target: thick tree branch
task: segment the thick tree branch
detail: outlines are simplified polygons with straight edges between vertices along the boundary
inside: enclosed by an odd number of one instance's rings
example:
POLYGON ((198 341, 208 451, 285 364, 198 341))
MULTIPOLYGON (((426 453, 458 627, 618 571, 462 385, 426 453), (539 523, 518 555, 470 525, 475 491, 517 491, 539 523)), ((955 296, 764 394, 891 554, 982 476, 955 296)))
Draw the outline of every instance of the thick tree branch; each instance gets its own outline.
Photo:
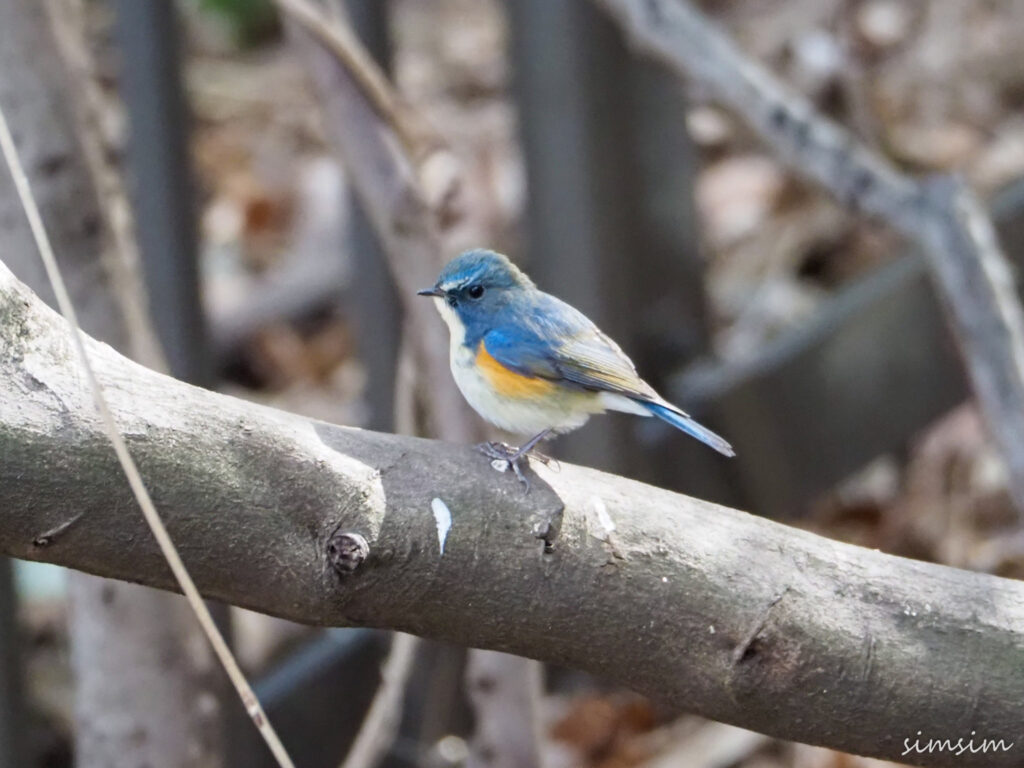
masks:
POLYGON ((714 98, 740 116, 783 162, 827 191, 852 210, 876 217, 922 247, 929 261, 932 274, 948 308, 973 387, 1009 469, 1011 493, 1019 511, 1024 515, 1024 319, 1007 264, 991 223, 968 189, 952 177, 919 181, 906 176, 814 109, 813 105, 744 54, 691 3, 684 0, 594 0, 624 27, 638 50, 665 63, 674 72, 697 81, 714 98))
MULTIPOLYGON (((185 385, 131 363, 106 346, 92 342, 91 352, 121 428, 195 580, 207 596, 308 623, 384 627, 588 669, 698 713, 777 736, 868 754, 938 765, 1018 765, 1019 753, 902 756, 905 738, 972 734, 1024 744, 1024 584, 860 549, 628 480, 565 464, 557 472, 543 467, 528 496, 509 474, 497 474, 468 447, 320 424, 185 385), (441 555, 432 501, 441 498, 453 517, 441 555)), ((134 504, 98 422, 62 321, 0 266, 0 548, 0 552, 169 589, 174 581, 134 504)))

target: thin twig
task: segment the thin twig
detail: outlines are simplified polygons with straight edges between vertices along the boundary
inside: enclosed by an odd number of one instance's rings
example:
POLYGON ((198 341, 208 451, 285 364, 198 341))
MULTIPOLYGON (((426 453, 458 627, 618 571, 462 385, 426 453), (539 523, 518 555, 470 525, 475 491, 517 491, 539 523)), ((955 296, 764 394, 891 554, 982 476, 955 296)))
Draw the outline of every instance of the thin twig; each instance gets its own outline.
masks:
POLYGON ((9 169, 61 312, 71 329, 72 340, 93 394, 94 401, 116 454, 146 521, 176 579, 250 716, 281 768, 295 768, 291 760, 266 716, 255 694, 218 629, 165 527, 117 426, 90 361, 74 307, 67 290, 27 177, 20 161, 4 112, 0 107, 0 148, 9 169))
POLYGON ((361 92, 379 116, 394 129, 396 134, 417 164, 444 144, 439 135, 430 128, 426 121, 406 105, 353 32, 350 25, 333 20, 309 0, 274 0, 280 10, 298 23, 341 61, 361 92))
POLYGON ((416 331, 412 338, 419 373, 427 382, 421 389, 430 393, 428 417, 437 435, 452 440, 468 440, 475 436, 477 423, 454 385, 446 357, 436 353, 448 347, 447 334, 433 307, 414 294, 420 287, 433 283, 441 267, 453 253, 446 238, 451 232, 452 200, 458 201, 459 178, 457 172, 446 182, 439 183, 435 172, 451 154, 446 151, 434 152, 424 165, 417 165, 396 135, 396 127, 379 114, 359 86, 357 76, 349 71, 345 60, 302 25, 289 19, 287 26, 310 71, 313 82, 320 93, 328 138, 332 141, 353 188, 381 244, 404 307, 407 321, 416 331))
POLYGON ((57 50, 69 70, 75 74, 78 87, 69 94, 73 107, 71 111, 89 174, 100 203, 99 210, 112 237, 116 257, 105 256, 104 263, 114 283, 113 296, 119 304, 128 328, 133 359, 155 370, 168 371, 167 360, 159 342, 148 311, 148 293, 141 274, 141 259, 135 236, 135 221, 121 177, 112 166, 105 148, 101 127, 103 96, 94 77, 95 66, 81 30, 85 23, 82 0, 51 0, 45 3, 46 14, 57 44, 57 50))

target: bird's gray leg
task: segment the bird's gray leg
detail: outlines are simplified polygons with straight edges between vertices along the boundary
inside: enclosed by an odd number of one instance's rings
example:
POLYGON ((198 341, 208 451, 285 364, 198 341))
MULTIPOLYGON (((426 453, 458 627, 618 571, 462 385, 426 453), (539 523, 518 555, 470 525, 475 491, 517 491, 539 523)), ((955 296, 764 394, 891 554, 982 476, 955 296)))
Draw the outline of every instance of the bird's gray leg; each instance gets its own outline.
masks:
POLYGON ((504 461, 512 468, 517 477, 524 485, 528 494, 530 487, 530 483, 523 471, 522 463, 528 464, 529 460, 528 453, 542 440, 551 433, 552 428, 544 430, 530 439, 518 448, 499 442, 492 441, 480 444, 478 448, 485 455, 492 459, 504 461))
POLYGON ((551 433, 552 429, 548 428, 533 437, 520 447, 516 453, 514 458, 518 459, 524 457, 542 440, 551 433))

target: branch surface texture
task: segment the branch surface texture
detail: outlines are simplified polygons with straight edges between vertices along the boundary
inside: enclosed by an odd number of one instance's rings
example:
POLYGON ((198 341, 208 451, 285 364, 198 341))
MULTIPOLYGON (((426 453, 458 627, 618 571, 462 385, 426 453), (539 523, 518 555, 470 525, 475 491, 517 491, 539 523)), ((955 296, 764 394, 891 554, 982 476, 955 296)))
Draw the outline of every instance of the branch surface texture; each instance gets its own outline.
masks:
MULTIPOLYGON (((510 474, 499 474, 470 447, 322 424, 189 386, 132 363, 105 345, 90 341, 90 349, 116 418, 195 581, 206 596, 308 624, 377 626, 522 655, 592 671, 689 711, 787 739, 930 765, 987 766, 1020 765, 1024 739, 1024 584, 865 550, 639 483, 571 465, 539 471, 528 496, 510 474), (1007 753, 903 755, 919 729, 926 738, 984 736, 1018 744, 1007 753)), ((63 321, 0 266, 0 553, 170 589, 173 579, 137 508, 96 416, 63 321)))
POLYGON ((910 178, 856 140, 852 134, 817 111, 812 104, 743 52, 691 3, 684 0, 594 0, 622 26, 639 52, 660 61, 676 74, 696 81, 709 95, 745 121, 782 162, 815 183, 853 211, 878 218, 922 248, 947 310, 974 390, 1009 471, 1009 488, 1019 513, 1024 517, 1024 318, 1007 261, 999 245, 993 225, 970 190, 954 177, 910 178))

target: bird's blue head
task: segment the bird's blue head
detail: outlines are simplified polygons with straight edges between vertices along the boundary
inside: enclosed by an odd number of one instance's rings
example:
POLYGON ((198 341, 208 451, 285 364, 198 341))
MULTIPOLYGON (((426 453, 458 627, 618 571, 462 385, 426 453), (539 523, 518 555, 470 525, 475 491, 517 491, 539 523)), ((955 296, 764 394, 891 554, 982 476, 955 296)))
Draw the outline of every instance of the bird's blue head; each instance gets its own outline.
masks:
POLYGON ((446 265, 432 288, 419 291, 419 295, 434 297, 439 311, 451 330, 453 337, 474 340, 487 331, 502 313, 514 307, 526 292, 536 290, 533 282, 504 255, 486 249, 475 249, 464 252, 446 265))

